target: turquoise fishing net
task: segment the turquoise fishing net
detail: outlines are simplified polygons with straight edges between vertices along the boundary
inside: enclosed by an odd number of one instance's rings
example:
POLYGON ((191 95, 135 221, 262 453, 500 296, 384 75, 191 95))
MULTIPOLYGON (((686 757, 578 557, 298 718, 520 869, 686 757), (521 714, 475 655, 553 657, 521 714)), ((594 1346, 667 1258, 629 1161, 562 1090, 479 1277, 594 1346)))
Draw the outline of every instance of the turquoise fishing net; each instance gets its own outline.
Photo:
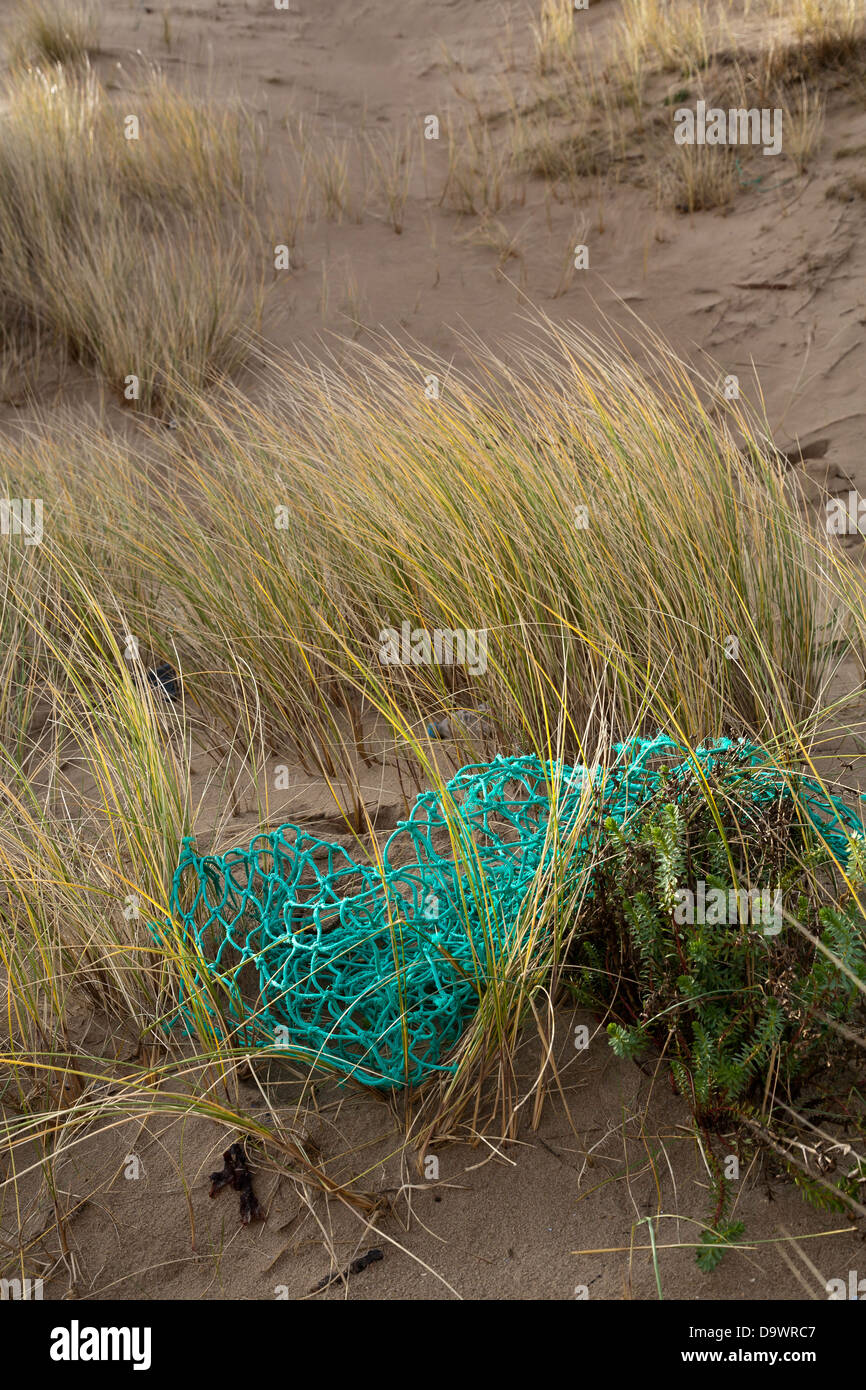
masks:
MULTIPOLYGON (((689 752, 662 735, 617 745, 606 768, 543 762, 529 754, 462 768, 447 784, 445 792, 424 791, 382 849, 381 864, 360 861, 344 847, 289 823, 223 855, 198 855, 192 838, 184 840, 170 895, 173 923, 152 928, 159 941, 178 931, 196 959, 195 976, 181 997, 178 1015, 189 1031, 207 1015, 207 1025, 236 1046, 283 1048, 294 1058, 319 1064, 376 1088, 415 1085, 437 1072, 453 1070, 448 1058, 477 1008, 480 994, 497 960, 522 941, 545 891, 555 879, 559 893, 579 888, 591 896, 591 870, 608 816, 621 825, 665 782, 670 799, 694 794, 695 778, 723 764, 735 773, 738 798, 760 805, 792 794, 789 781, 752 743, 722 739, 689 752)), ((857 815, 813 781, 796 777, 797 804, 838 860, 845 864, 851 837, 864 829, 857 815)))

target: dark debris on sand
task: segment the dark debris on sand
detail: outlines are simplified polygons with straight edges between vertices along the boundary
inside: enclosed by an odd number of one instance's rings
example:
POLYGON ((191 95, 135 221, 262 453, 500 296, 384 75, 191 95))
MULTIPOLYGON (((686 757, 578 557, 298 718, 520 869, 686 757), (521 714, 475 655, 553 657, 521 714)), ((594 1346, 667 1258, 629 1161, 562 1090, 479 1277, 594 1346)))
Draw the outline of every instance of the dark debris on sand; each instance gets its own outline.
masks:
POLYGON ((215 1198, 226 1186, 230 1186, 240 1194, 240 1220, 245 1225, 254 1220, 264 1220, 265 1216, 253 1190, 252 1174, 242 1144, 235 1142, 223 1154, 223 1170, 209 1174, 211 1185, 209 1196, 215 1198))

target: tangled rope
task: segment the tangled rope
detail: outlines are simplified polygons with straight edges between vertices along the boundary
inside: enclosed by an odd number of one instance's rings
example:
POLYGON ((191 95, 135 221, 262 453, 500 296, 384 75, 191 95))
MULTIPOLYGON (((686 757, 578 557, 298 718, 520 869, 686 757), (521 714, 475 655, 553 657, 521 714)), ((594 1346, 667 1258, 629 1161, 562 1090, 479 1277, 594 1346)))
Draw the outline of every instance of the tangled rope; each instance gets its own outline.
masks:
MULTIPOLYGON (((343 1075, 380 1088, 417 1084, 432 1073, 453 1070, 444 1060, 458 1041, 498 960, 524 937, 533 906, 555 880, 560 891, 581 884, 590 895, 593 852, 608 816, 620 825, 666 781, 674 799, 724 760, 738 772, 738 790, 757 805, 792 794, 787 780, 753 744, 721 739, 684 757, 681 746, 662 735, 614 746, 615 759, 607 768, 544 763, 530 754, 462 768, 442 792, 425 791, 386 843, 379 866, 358 862, 342 845, 317 838, 291 823, 223 855, 197 855, 192 838, 184 840, 171 892, 171 913, 197 963, 181 1001, 179 1014, 189 1030, 203 1007, 214 1030, 226 1034, 219 1018, 233 1020, 230 1036, 235 1045, 281 1047, 297 1058, 331 1067, 343 1075)), ((810 780, 798 782, 797 804, 830 849, 844 863, 852 836, 864 830, 854 813, 810 780)), ((166 923, 152 930, 161 941, 178 928, 166 923)))

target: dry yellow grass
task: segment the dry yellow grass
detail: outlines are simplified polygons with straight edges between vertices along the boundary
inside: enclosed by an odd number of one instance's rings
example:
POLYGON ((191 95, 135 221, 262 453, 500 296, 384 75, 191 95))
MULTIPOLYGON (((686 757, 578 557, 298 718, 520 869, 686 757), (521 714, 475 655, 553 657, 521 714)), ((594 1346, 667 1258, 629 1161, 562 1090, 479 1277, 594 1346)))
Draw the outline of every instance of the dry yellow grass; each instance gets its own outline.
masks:
POLYGON ((803 173, 819 149, 824 125, 825 99, 822 93, 808 88, 802 81, 799 90, 791 101, 781 97, 781 108, 783 112, 783 149, 785 154, 795 162, 798 173, 803 173))
POLYGON ((96 49, 99 30, 100 9, 94 0, 27 0, 12 11, 6 42, 8 58, 12 66, 80 64, 96 49))
POLYGON ((257 160, 255 128, 241 110, 230 107, 219 112, 170 90, 156 71, 147 76, 128 113, 112 103, 90 68, 74 73, 60 66, 17 73, 9 77, 0 156, 0 298, 13 316, 43 338, 54 335, 82 363, 96 368, 116 391, 149 407, 165 402, 168 380, 177 375, 201 382, 239 360, 239 330, 256 305, 255 282, 248 277, 250 233, 242 218, 255 199, 257 160), (128 115, 138 120, 138 139, 127 140, 128 115))

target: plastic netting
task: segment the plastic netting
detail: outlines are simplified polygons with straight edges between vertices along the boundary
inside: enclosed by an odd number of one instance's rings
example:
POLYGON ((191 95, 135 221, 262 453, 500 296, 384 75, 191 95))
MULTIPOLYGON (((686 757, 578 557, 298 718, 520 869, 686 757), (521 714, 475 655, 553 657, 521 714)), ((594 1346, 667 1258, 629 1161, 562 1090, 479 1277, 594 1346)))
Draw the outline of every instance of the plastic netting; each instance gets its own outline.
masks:
POLYGON ((616 745, 606 768, 544 763, 530 754, 462 768, 441 792, 425 791, 385 844, 380 863, 361 863, 343 847, 288 823, 222 855, 197 855, 193 839, 185 839, 170 898, 173 923, 154 929, 158 939, 180 926, 184 943, 193 947, 197 968, 181 999, 179 1013, 190 1030, 205 1012, 208 1025, 240 1047, 274 1046, 374 1087, 416 1085, 433 1073, 451 1070, 446 1060, 471 1018, 490 973, 506 951, 520 945, 549 887, 591 895, 592 864, 608 816, 621 825, 665 780, 672 799, 694 793, 695 782, 723 761, 734 771, 738 800, 760 804, 795 793, 801 815, 844 864, 852 834, 862 835, 862 823, 852 810, 808 779, 783 775, 755 745, 722 739, 688 753, 663 735, 616 745))

